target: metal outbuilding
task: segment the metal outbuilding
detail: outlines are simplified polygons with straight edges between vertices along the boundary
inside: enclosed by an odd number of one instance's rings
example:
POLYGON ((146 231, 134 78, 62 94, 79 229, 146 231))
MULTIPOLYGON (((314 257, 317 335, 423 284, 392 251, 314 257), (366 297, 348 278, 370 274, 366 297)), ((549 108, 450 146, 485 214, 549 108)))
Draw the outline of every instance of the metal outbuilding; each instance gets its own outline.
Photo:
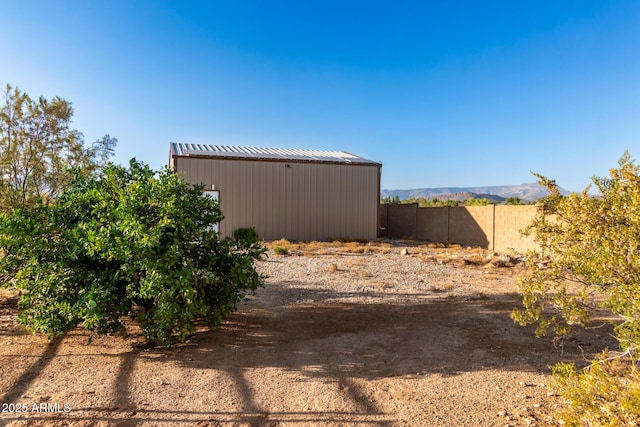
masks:
POLYGON ((229 236, 239 227, 255 227, 260 237, 266 240, 286 239, 300 241, 343 239, 372 240, 377 238, 381 164, 346 152, 213 145, 170 143, 169 167, 192 184, 204 184, 206 190, 214 189, 218 191, 221 209, 225 217, 219 228, 222 235, 229 236))

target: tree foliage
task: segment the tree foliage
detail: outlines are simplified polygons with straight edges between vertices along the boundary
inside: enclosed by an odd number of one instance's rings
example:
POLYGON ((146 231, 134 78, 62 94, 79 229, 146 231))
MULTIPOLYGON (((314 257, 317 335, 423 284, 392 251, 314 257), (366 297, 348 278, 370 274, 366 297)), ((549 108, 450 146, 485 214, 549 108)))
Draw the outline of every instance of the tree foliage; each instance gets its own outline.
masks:
POLYGON ((85 149, 83 135, 78 131, 70 128, 70 122, 74 112, 71 103, 59 97, 48 100, 41 96, 35 101, 17 88, 6 85, 5 102, 0 111, 0 212, 7 212, 18 207, 33 207, 38 200, 49 201, 60 193, 69 181, 68 169, 72 167, 83 167, 86 174, 106 165, 118 140, 107 135, 85 149))
MULTIPOLYGON (((592 179, 600 194, 597 198, 588 194, 589 187, 583 193, 563 197, 554 181, 538 175, 540 184, 548 188, 549 196, 542 201, 540 212, 528 230, 540 247, 528 260, 529 271, 519 283, 523 296, 523 308, 513 311, 513 318, 521 324, 538 323, 537 335, 545 335, 550 328, 560 338, 576 325, 587 326, 596 311, 604 311, 615 317, 615 333, 620 345, 620 353, 609 352, 597 359, 586 371, 578 373, 565 368, 557 368, 561 393, 572 403, 585 393, 576 393, 575 387, 584 382, 617 382, 620 390, 630 390, 621 383, 638 380, 638 360, 640 356, 640 182, 639 169, 631 159, 627 152, 619 161, 619 167, 610 171, 610 177, 592 179), (608 359, 614 357, 629 360, 629 371, 622 376, 618 371, 605 369, 608 359)), ((595 407, 577 403, 585 412, 575 416, 594 417, 603 416, 621 404, 624 393, 610 393, 607 397, 591 395, 591 399, 599 399, 598 411, 604 411, 598 415, 590 413, 595 407)), ((637 395, 638 384, 630 389, 637 395)), ((634 415, 640 420, 640 411, 634 415)))
POLYGON ((465 200, 464 203, 465 206, 487 206, 493 204, 489 199, 485 198, 474 198, 472 197, 465 200))
POLYGON ((511 197, 507 197, 505 201, 505 204, 508 205, 523 205, 525 204, 518 196, 515 196, 511 197))
POLYGON ((461 201, 453 199, 442 199, 435 197, 430 198, 422 197, 412 197, 402 200, 397 196, 392 197, 385 197, 381 198, 381 204, 412 204, 417 203, 419 207, 440 207, 477 206, 487 206, 495 203, 486 198, 477 198, 471 197, 461 201))
POLYGON ((401 204, 401 201, 398 195, 396 195, 392 197, 390 196, 382 197, 380 201, 381 204, 401 204))
POLYGON ((454 207, 459 205, 461 202, 454 200, 440 199, 436 197, 432 198, 419 197, 417 198, 410 198, 403 202, 408 203, 418 203, 418 207, 443 207, 450 206, 454 207))
POLYGON ((66 332, 80 325, 99 334, 124 331, 127 315, 134 311, 142 311, 138 318, 145 336, 150 341, 169 346, 174 339, 183 339, 193 331, 193 322, 201 319, 214 326, 233 310, 238 302, 258 288, 263 281, 252 265, 265 251, 256 239, 220 239, 212 226, 223 218, 217 201, 203 195, 202 187, 192 187, 166 168, 158 173, 133 159, 128 168, 108 164, 101 175, 74 174, 69 186, 52 204, 39 203, 31 210, 19 209, 11 216, 5 215, 0 222, 0 244, 7 254, 0 262, 1 270, 10 274, 16 287, 21 288, 19 320, 32 330, 54 335, 66 332))

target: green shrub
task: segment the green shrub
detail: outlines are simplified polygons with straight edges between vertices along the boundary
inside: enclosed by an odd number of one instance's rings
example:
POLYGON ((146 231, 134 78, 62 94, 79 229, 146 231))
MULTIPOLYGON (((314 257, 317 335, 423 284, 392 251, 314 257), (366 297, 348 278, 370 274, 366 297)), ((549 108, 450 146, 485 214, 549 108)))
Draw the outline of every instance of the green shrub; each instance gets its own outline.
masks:
POLYGON ((0 272, 10 275, 15 286, 22 290, 19 302, 19 320, 34 331, 55 335, 62 334, 80 325, 99 334, 124 331, 124 320, 134 305, 145 307, 138 319, 147 340, 169 347, 175 339, 182 340, 192 332, 194 320, 203 320, 214 327, 234 309, 239 301, 262 285, 263 279, 252 263, 266 251, 259 243, 220 238, 211 226, 224 218, 217 202, 203 195, 201 187, 193 187, 166 168, 158 173, 132 159, 129 169, 109 164, 100 177, 75 176, 68 189, 51 205, 40 204, 32 211, 21 210, 0 219, 0 244, 6 255, 0 262, 0 272))
POLYGON ((255 242, 259 241, 259 235, 254 227, 244 227, 236 229, 233 233, 234 238, 239 241, 251 242, 255 242))
POLYGON ((274 253, 278 255, 288 255, 289 253, 289 249, 285 247, 281 246, 275 246, 272 248, 274 253))

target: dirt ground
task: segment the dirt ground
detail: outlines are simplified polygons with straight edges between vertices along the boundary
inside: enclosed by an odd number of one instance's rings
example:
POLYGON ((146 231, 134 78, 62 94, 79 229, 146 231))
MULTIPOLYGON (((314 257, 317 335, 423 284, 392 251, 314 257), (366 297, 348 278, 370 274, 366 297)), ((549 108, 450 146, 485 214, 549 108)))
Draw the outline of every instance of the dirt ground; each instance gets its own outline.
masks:
POLYGON ((225 426, 519 426, 546 425, 552 422, 552 412, 561 402, 549 386, 551 365, 563 360, 584 363, 584 358, 612 343, 604 331, 598 336, 579 333, 555 348, 548 339, 535 339, 532 328, 515 325, 508 315, 520 303, 514 283, 523 270, 516 257, 497 256, 482 250, 396 244, 304 246, 290 245, 288 257, 273 254, 257 267, 268 276, 265 287, 236 311, 219 329, 199 331, 187 342, 169 350, 144 346, 140 337, 97 337, 88 345, 89 334, 81 329, 50 341, 43 336, 29 334, 16 322, 16 293, 0 290, 0 425, 31 426, 142 426, 165 425, 225 426))

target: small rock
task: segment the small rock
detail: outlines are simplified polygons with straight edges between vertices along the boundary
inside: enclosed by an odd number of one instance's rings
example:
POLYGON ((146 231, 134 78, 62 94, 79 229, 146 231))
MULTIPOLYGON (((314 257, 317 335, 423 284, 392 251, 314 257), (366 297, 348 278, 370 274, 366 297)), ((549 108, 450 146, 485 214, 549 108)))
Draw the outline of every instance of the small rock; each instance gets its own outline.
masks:
POLYGON ((401 255, 408 255, 409 253, 408 249, 406 248, 402 248, 400 252, 401 255))

